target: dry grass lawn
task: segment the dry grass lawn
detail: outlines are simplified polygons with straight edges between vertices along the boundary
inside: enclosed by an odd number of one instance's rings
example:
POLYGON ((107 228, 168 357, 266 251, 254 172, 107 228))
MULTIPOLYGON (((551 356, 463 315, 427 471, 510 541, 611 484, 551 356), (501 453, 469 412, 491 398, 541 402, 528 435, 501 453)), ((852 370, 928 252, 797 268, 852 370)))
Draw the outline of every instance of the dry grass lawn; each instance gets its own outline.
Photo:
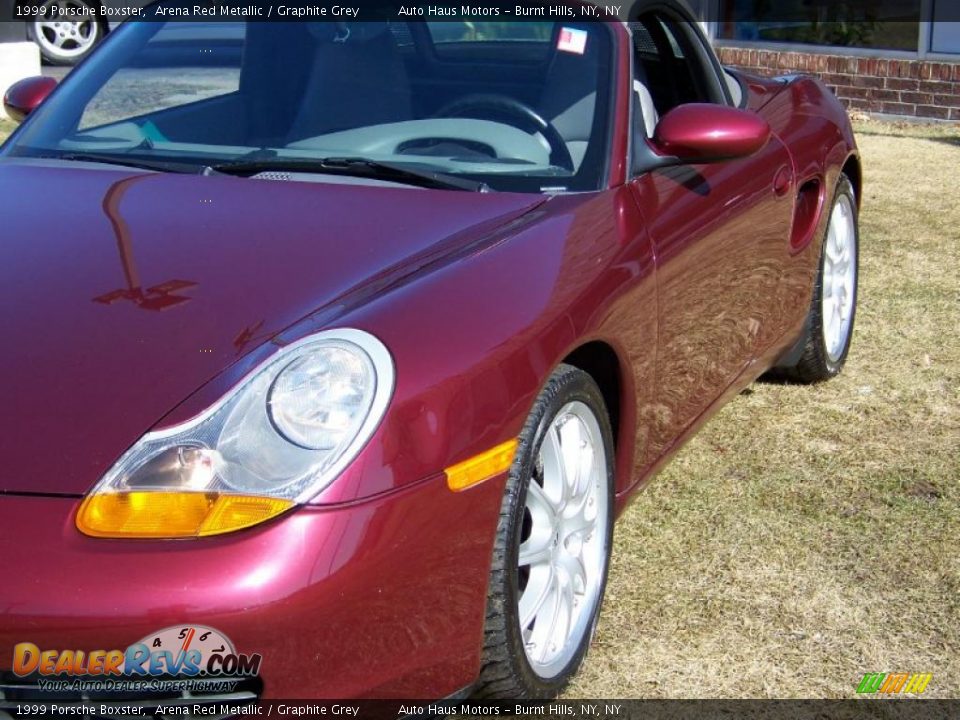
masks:
POLYGON ((10 122, 6 120, 0 118, 0 143, 2 143, 13 130, 15 126, 10 122))
POLYGON ((582 673, 568 694, 573 697, 731 698, 742 697, 851 698, 863 672, 933 672, 925 697, 960 697, 960 490, 960 197, 960 128, 900 127, 869 122, 857 124, 865 171, 860 302, 853 350, 844 374, 816 388, 758 383, 720 413, 630 508, 617 527, 612 573, 598 634, 582 673))

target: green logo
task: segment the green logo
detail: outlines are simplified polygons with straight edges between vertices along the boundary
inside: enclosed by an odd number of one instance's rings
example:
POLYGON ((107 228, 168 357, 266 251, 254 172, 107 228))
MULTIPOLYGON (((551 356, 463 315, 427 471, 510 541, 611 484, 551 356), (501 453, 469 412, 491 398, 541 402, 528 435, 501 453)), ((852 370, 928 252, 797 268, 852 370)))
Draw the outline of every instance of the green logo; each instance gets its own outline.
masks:
POLYGON ((905 693, 922 694, 932 678, 932 673, 866 673, 860 682, 856 692, 860 694, 898 694, 905 693))

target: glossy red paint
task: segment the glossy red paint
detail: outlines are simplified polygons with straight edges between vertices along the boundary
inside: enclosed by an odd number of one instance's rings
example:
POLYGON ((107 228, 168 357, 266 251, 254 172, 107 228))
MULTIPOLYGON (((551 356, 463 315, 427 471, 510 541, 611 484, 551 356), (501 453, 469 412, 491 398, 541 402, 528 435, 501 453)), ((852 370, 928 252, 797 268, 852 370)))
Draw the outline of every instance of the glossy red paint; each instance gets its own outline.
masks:
MULTIPOLYGON (((0 306, 21 309, 2 320, 7 411, 0 446, 5 465, 0 521, 7 546, 30 549, 5 555, 7 582, 0 592, 0 669, 10 667, 9 646, 24 639, 52 647, 123 647, 156 629, 182 622, 204 623, 225 631, 242 651, 262 653, 266 696, 444 696, 470 684, 479 670, 485 592, 503 477, 460 493, 449 493, 440 471, 517 435, 540 388, 555 367, 573 356, 587 368, 591 357, 612 357, 617 371, 607 390, 616 401, 618 510, 724 402, 789 352, 802 329, 820 251, 813 243, 796 251, 790 242, 797 190, 812 177, 832 189, 845 163, 856 163, 856 147, 841 105, 815 80, 748 82, 749 123, 737 111, 739 160, 690 165, 629 177, 630 37, 615 24, 620 62, 608 190, 555 196, 468 193, 157 174, 5 160, 0 166, 0 187, 16 185, 18 194, 0 193, 5 242, 0 306), (79 499, 142 433, 186 420, 207 407, 278 348, 319 330, 352 326, 379 336, 395 357, 396 386, 390 409, 375 435, 345 473, 305 506, 251 531, 195 541, 114 541, 85 538, 73 526, 79 499), (70 236, 37 236, 47 211, 13 199, 54 190, 71 222, 70 236)), ((707 128, 691 121, 686 135, 665 131, 694 147, 707 128)))
MULTIPOLYGON (((632 110, 632 95, 621 91, 623 87, 631 87, 632 45, 628 38, 624 43, 624 33, 621 25, 610 23, 619 42, 615 44, 615 56, 616 68, 615 81, 620 91, 614 93, 612 120, 612 137, 608 177, 610 187, 620 186, 629 177, 632 110)), ((575 2, 575 6, 583 5, 583 2, 575 2)), ((580 13, 579 7, 575 7, 574 12, 580 13)))
POLYGON ((486 578, 503 484, 501 477, 461 493, 450 493, 442 476, 433 476, 404 492, 337 509, 302 508, 254 530, 201 543, 190 541, 147 542, 91 539, 76 532, 73 519, 78 502, 69 498, 0 497, 0 524, 5 536, 4 575, 21 580, 4 583, 0 642, 2 667, 9 668, 14 644, 30 641, 45 649, 121 649, 172 624, 204 622, 228 635, 239 652, 261 653, 265 697, 444 697, 469 684, 480 656, 476 638, 482 634, 486 578))
POLYGON ((16 471, 2 474, 0 491, 85 494, 123 451, 167 414, 171 408, 255 348, 318 308, 335 305, 348 295, 368 295, 416 267, 510 221, 543 201, 534 195, 448 193, 440 191, 341 186, 262 182, 230 177, 205 178, 96 168, 82 169, 6 163, 0 166, 0 186, 16 186, 17 193, 0 193, 0 217, 4 217, 4 265, 18 270, 0 286, 0 306, 21 309, 4 319, 4 368, 19 381, 5 390, 8 416, 20 418, 0 435, 0 455, 16 471), (36 237, 51 211, 44 203, 22 203, 20 197, 47 197, 55 186, 60 207, 71 216, 70 232, 36 237), (396 208, 389 229, 363 208, 385 203, 396 208), (55 437, 58 453, 47 450, 55 437))
POLYGON ((755 113, 717 105, 694 103, 680 106, 672 110, 661 119, 656 128, 654 143, 658 152, 663 155, 676 157, 684 161, 702 163, 723 161, 751 156, 761 150, 769 140, 771 131, 767 122, 755 113))
POLYGON ((57 85, 57 80, 50 77, 36 76, 23 79, 9 87, 3 98, 4 109, 9 117, 16 122, 21 122, 34 110, 41 104, 57 85))

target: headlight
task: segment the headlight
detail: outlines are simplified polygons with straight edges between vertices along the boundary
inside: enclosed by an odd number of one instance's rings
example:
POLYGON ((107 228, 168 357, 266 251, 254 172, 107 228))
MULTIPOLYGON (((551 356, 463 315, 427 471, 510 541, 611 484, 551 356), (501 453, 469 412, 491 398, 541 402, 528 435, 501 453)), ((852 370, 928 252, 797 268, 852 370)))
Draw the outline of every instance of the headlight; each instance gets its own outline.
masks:
POLYGON ((101 537, 194 537, 229 532, 265 521, 310 498, 329 484, 359 452, 383 418, 393 389, 394 371, 389 352, 375 337, 355 329, 324 332, 283 348, 204 413, 181 425, 147 434, 122 456, 85 499, 77 515, 77 527, 86 534, 101 537))

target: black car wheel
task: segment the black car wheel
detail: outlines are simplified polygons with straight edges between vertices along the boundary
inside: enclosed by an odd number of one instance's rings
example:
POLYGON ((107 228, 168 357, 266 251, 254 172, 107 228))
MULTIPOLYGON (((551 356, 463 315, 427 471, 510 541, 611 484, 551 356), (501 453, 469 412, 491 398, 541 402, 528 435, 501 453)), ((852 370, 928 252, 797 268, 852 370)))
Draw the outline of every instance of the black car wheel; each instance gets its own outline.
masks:
POLYGON ((853 184, 843 174, 838 182, 830 212, 829 222, 822 242, 821 259, 798 361, 793 366, 778 369, 776 373, 801 382, 811 383, 830 379, 841 371, 848 355, 851 343, 856 312, 858 288, 859 240, 858 207, 853 184))
POLYGON ((613 528, 613 438, 608 414, 599 388, 589 375, 571 366, 560 366, 539 396, 521 435, 502 504, 489 585, 483 665, 475 695, 500 698, 547 698, 555 696, 577 671, 586 653, 595 628, 606 583, 613 528))

